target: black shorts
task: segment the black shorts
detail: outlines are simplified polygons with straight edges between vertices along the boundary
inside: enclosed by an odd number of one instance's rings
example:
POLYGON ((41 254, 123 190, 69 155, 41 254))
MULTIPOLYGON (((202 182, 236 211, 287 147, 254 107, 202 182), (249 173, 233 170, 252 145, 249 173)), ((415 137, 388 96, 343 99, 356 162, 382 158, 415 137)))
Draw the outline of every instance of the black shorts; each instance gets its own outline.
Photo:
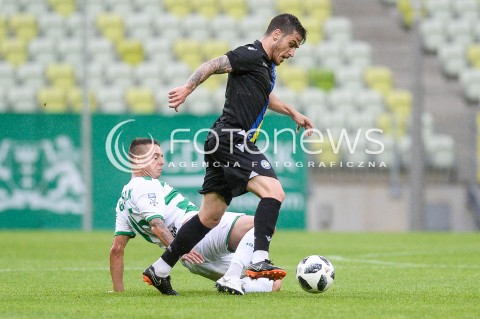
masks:
POLYGON ((204 145, 205 153, 210 153, 205 155, 206 172, 203 185, 199 193, 204 194, 211 192, 215 192, 223 196, 227 205, 231 202, 232 198, 247 193, 246 187, 249 180, 258 175, 271 177, 277 179, 277 176, 269 161, 258 149, 255 144, 245 139, 245 137, 237 133, 233 133, 233 137, 231 134, 220 135, 218 138, 214 137, 207 139, 204 145), (217 145, 219 147, 211 154, 217 145))

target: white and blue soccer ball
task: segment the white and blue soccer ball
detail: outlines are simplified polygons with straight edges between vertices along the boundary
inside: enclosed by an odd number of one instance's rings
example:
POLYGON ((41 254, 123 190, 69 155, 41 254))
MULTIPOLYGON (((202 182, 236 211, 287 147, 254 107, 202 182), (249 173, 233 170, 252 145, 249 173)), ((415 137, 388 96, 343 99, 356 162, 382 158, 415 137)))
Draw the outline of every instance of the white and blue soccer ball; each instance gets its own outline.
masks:
POLYGON ((301 288, 307 292, 312 293, 320 293, 324 292, 330 288, 334 282, 335 274, 333 264, 325 257, 317 255, 312 255, 301 260, 297 267, 296 278, 301 288))

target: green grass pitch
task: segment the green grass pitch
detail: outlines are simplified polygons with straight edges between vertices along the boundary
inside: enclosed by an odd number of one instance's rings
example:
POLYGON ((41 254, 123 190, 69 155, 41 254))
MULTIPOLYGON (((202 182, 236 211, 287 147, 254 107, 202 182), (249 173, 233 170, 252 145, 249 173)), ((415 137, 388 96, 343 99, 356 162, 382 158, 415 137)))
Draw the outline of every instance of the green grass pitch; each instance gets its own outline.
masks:
POLYGON ((74 232, 0 231, 0 318, 261 318, 480 318, 480 233, 415 233, 411 234, 389 233, 315 233, 278 231, 271 245, 271 257, 277 265, 285 267, 288 273, 281 291, 273 294, 251 294, 243 296, 223 295, 215 291, 213 282, 191 274, 179 264, 172 273, 172 286, 182 294, 176 297, 162 296, 153 288, 143 283, 141 276, 143 270, 160 256, 161 250, 137 237, 127 247, 125 259, 125 293, 110 293, 109 252, 112 236, 109 232, 80 233, 74 232), (329 258, 335 266, 336 278, 332 287, 323 294, 309 294, 300 289, 295 278, 296 265, 302 258, 313 254, 320 254, 329 258))

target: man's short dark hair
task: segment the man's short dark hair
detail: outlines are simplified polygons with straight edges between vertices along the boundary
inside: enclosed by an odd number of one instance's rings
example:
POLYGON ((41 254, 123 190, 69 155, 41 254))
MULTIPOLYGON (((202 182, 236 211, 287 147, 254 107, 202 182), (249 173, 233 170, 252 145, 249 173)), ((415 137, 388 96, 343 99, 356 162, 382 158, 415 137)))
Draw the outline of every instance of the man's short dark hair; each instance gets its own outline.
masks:
POLYGON ((302 38, 301 45, 306 41, 307 31, 302 25, 298 18, 293 15, 288 13, 284 13, 277 16, 272 19, 264 35, 270 35, 273 31, 277 29, 281 30, 285 34, 291 34, 296 31, 302 38))
POLYGON ((131 143, 129 149, 129 155, 130 163, 135 156, 143 155, 146 151, 142 148, 146 145, 151 145, 152 143, 155 145, 160 145, 158 141, 152 138, 135 138, 131 143))

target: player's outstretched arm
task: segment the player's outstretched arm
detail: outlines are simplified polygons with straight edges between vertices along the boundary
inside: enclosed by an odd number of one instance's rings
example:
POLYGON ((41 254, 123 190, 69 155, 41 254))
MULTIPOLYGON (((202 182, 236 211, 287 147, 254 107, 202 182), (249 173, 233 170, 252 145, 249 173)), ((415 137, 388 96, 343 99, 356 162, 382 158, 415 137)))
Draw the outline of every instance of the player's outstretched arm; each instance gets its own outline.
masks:
POLYGON ((130 237, 123 235, 118 235, 114 237, 114 239, 110 251, 110 269, 114 291, 119 292, 124 291, 123 275, 124 269, 124 251, 130 237))
POLYGON ((178 111, 178 107, 183 103, 184 103, 188 95, 192 93, 196 88, 196 87, 202 83, 212 75, 215 74, 221 74, 231 72, 232 68, 229 59, 225 54, 221 56, 213 59, 204 63, 191 75, 183 86, 176 87, 169 92, 169 107, 174 108, 177 113, 178 111))
MULTIPOLYGON (((270 97, 269 109, 278 113, 290 116, 294 120, 297 125, 297 133, 299 132, 300 126, 307 130, 308 129, 312 129, 314 128, 313 124, 310 119, 296 110, 296 109, 280 100, 279 98, 272 93, 269 97, 270 97)), ((312 132, 307 132, 306 136, 309 136, 313 133, 312 132)))

